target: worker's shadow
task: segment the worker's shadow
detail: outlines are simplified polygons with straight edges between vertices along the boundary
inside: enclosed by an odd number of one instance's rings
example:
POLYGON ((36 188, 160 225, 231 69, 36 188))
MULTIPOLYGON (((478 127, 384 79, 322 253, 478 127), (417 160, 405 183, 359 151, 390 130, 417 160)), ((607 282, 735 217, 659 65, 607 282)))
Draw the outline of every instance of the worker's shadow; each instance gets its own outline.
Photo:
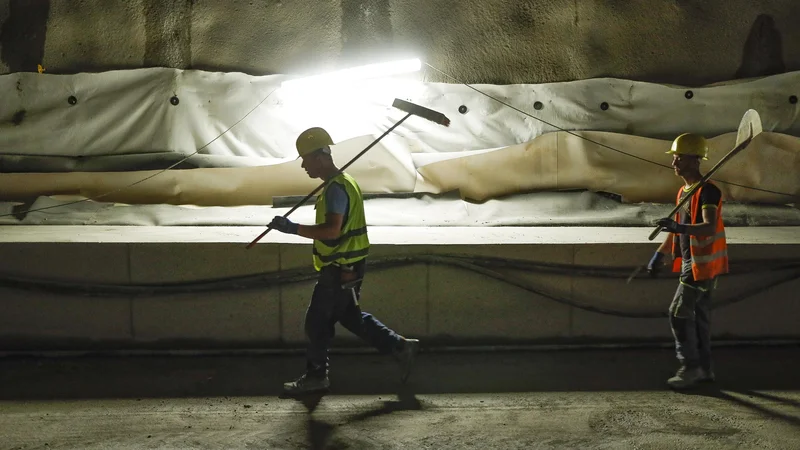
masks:
MULTIPOLYGON (((308 409, 308 439, 310 448, 315 450, 326 448, 338 426, 313 417, 313 413, 326 393, 319 393, 307 395, 288 397, 300 402, 308 409)), ((397 400, 383 401, 381 407, 371 410, 358 413, 345 419, 343 424, 348 424, 362 421, 399 411, 424 410, 423 406, 409 386, 402 386, 397 394, 397 400)))
POLYGON ((399 411, 420 411, 424 409, 422 404, 416 397, 412 390, 407 386, 403 386, 398 392, 396 401, 383 401, 383 406, 373 410, 361 412, 347 419, 346 423, 353 423, 388 414, 399 411))
POLYGON ((784 421, 796 427, 800 427, 800 418, 777 411, 772 410, 754 402, 748 401, 747 399, 729 394, 727 391, 742 394, 743 397, 757 397, 761 399, 796 407, 800 407, 800 402, 795 400, 781 397, 776 395, 744 389, 728 388, 714 384, 709 384, 692 390, 680 391, 678 392, 688 395, 696 395, 713 397, 727 401, 750 409, 764 416, 784 421))

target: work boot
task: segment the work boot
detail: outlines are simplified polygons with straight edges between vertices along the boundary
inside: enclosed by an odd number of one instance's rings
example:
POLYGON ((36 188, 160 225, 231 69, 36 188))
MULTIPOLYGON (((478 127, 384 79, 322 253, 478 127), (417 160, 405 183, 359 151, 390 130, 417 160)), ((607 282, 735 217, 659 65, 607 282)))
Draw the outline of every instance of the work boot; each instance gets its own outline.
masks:
POLYGON ((393 353, 400 366, 401 372, 401 382, 405 383, 409 377, 416 355, 419 350, 419 340, 402 338, 403 340, 403 345, 402 349, 393 353))
POLYGON ((328 390, 330 386, 330 382, 327 375, 321 376, 316 376, 306 373, 294 381, 284 383, 284 393, 288 395, 299 395, 317 392, 324 392, 328 390))
POLYGON ((703 375, 699 381, 702 382, 715 382, 716 378, 713 369, 709 367, 710 368, 704 368, 702 369, 703 375))
POLYGON ((689 368, 682 366, 673 377, 667 380, 669 386, 675 389, 682 389, 689 388, 700 382, 705 375, 706 375, 701 367, 689 368))

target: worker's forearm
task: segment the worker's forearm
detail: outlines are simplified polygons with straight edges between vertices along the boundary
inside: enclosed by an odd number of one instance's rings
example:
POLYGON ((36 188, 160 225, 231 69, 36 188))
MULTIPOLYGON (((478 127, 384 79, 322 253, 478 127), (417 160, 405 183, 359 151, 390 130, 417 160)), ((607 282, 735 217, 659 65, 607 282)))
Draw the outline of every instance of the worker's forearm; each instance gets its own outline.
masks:
POLYGON ((666 238, 664 242, 663 242, 656 251, 665 254, 670 254, 671 252, 671 246, 673 238, 673 237, 672 233, 668 233, 666 238))
POLYGON ((318 240, 330 240, 338 238, 340 235, 340 230, 336 229, 337 228, 326 223, 325 224, 313 225, 298 225, 298 235, 308 238, 318 240))
POLYGON ((715 232, 715 228, 714 224, 708 223, 702 223, 698 224, 686 225, 686 230, 685 234, 692 236, 712 236, 715 232))

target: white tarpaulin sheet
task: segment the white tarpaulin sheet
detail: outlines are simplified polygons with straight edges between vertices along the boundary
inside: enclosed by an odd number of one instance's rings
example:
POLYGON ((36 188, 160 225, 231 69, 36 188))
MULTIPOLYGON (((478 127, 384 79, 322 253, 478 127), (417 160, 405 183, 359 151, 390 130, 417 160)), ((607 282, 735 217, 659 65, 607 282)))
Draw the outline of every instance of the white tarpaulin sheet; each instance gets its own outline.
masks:
MULTIPOLYGON (((404 114, 390 105, 395 97, 405 99, 446 114, 452 122, 448 129, 416 117, 401 125, 393 134, 410 139, 408 151, 445 152, 491 149, 529 142, 541 134, 558 130, 495 101, 463 85, 384 80, 363 81, 355 88, 335 87, 310 97, 277 89, 286 76, 251 76, 239 73, 217 73, 154 68, 93 74, 59 75, 24 73, 0 75, 0 140, 3 154, 69 156, 117 155, 163 151, 190 154, 222 133, 267 98, 244 120, 204 150, 208 154, 278 158, 293 157, 295 136, 310 126, 324 126, 337 142, 364 135, 379 135, 404 114), (465 115, 457 112, 461 105, 468 107, 465 115)), ((799 105, 788 101, 800 84, 800 71, 749 81, 691 89, 693 98, 686 99, 687 88, 615 79, 598 79, 535 85, 477 85, 473 86, 561 129, 603 131, 668 140, 681 133, 691 131, 711 137, 735 131, 746 109, 755 109, 760 113, 764 130, 800 136, 799 105), (538 100, 543 105, 540 111, 533 107, 538 100)))
POLYGON ((480 201, 526 192, 583 189, 616 193, 626 202, 671 202, 679 181, 668 167, 670 158, 664 154, 675 135, 690 131, 710 137, 711 153, 706 170, 734 146, 735 132, 743 113, 751 107, 759 112, 765 132, 718 173, 715 179, 763 190, 756 190, 720 183, 728 201, 791 204, 800 194, 800 126, 797 103, 790 100, 800 82, 800 72, 729 84, 689 89, 615 79, 599 79, 539 85, 474 86, 554 126, 538 121, 462 85, 384 79, 361 82, 357 87, 332 88, 310 95, 278 89, 285 77, 161 69, 143 69, 67 76, 24 73, 0 75, 0 201, 24 201, 47 195, 79 195, 109 202, 222 206, 269 204, 273 196, 305 194, 319 184, 300 171, 293 144, 298 133, 311 126, 324 126, 338 143, 334 148, 336 161, 341 166, 405 115, 390 105, 396 97, 445 113, 453 122, 446 128, 416 117, 408 119, 349 169, 367 192, 460 192, 464 198, 480 201), (199 168, 164 172, 139 170, 143 167, 163 168, 199 150, 180 167, 199 168), (619 151, 607 149, 558 129, 569 130, 619 151))

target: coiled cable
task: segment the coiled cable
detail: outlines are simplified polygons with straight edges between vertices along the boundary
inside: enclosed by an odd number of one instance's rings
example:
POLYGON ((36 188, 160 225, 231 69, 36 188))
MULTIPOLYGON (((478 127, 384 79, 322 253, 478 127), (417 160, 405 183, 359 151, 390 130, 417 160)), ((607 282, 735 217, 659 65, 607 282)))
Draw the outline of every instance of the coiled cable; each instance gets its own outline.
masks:
MULTIPOLYGON (((527 279, 506 272, 511 270, 540 275, 566 276, 590 278, 625 279, 632 268, 565 264, 536 262, 516 259, 452 254, 417 254, 410 255, 377 257, 368 261, 369 271, 382 271, 415 264, 431 264, 455 267, 512 285, 552 301, 585 310, 602 314, 630 318, 655 318, 668 316, 665 312, 631 312, 595 306, 546 291, 527 279)), ((74 296, 105 297, 148 297, 266 289, 316 279, 317 273, 312 269, 303 268, 283 271, 187 282, 150 284, 106 284, 52 280, 0 275, 0 287, 9 289, 35 291, 74 296)), ((749 298, 800 278, 800 259, 775 259, 731 262, 731 273, 724 277, 766 272, 773 274, 786 272, 779 278, 764 285, 742 290, 731 297, 715 299, 712 308, 716 309, 743 301, 749 298)), ((647 275, 637 277, 644 283, 653 280, 647 275)))

